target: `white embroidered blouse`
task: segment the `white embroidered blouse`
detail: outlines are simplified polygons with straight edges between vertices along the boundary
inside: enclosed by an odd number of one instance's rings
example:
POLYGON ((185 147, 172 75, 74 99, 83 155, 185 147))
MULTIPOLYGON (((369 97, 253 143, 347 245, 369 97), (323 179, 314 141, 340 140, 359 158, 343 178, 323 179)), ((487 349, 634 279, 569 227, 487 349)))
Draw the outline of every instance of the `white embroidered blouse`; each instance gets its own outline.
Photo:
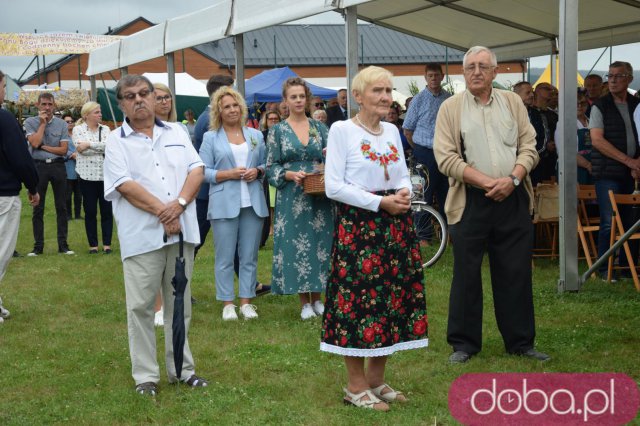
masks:
POLYGON ((404 156, 398 128, 391 123, 381 122, 384 132, 379 136, 374 136, 352 122, 352 120, 335 122, 329 130, 325 170, 325 189, 328 197, 337 201, 368 210, 377 211, 382 197, 372 192, 405 188, 411 189, 411 183, 404 156))
POLYGON ((76 172, 82 179, 92 181, 104 181, 103 168, 105 147, 105 143, 110 132, 109 126, 99 125, 99 129, 94 132, 89 129, 86 123, 83 123, 74 127, 72 137, 76 145, 82 142, 89 142, 91 148, 85 149, 82 153, 78 152, 76 162, 76 172))

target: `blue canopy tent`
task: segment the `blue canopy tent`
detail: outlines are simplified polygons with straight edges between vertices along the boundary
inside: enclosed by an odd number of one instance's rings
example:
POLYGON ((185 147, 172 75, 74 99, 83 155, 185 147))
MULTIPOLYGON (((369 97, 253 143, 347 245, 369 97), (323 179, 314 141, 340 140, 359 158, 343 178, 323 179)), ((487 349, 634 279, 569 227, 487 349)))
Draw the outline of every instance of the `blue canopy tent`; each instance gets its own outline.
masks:
MULTIPOLYGON (((282 100, 282 86, 284 81, 291 77, 299 77, 288 67, 283 67, 264 71, 245 82, 245 98, 248 105, 267 102, 278 102, 282 100)), ((314 96, 318 96, 325 100, 337 96, 337 91, 317 86, 307 82, 309 88, 314 96)))

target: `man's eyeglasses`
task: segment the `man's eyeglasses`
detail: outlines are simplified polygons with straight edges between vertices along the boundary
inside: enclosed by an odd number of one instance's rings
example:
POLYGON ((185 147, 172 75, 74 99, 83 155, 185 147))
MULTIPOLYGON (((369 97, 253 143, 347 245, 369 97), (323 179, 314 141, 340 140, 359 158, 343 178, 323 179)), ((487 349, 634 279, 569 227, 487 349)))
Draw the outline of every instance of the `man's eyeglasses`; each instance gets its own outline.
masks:
POLYGON ((324 103, 315 103, 314 106, 320 108, 320 107, 324 107, 324 103))
POLYGON ((164 102, 168 102, 172 100, 172 97, 169 95, 165 95, 163 96, 156 96, 155 101, 159 104, 164 102))
POLYGON ((151 92, 151 91, 147 89, 144 89, 136 93, 134 92, 127 92, 123 94, 123 99, 124 99, 128 101, 133 101, 137 98, 135 97, 138 96, 143 99, 147 98, 151 92))
POLYGON ((494 69, 495 67, 491 65, 483 64, 472 64, 464 66, 463 70, 467 73, 471 73, 475 72, 475 71, 478 67, 482 73, 487 73, 494 69))
POLYGON ((605 74, 607 75, 603 76, 609 80, 620 79, 625 79, 630 76, 628 75, 630 74, 605 74))

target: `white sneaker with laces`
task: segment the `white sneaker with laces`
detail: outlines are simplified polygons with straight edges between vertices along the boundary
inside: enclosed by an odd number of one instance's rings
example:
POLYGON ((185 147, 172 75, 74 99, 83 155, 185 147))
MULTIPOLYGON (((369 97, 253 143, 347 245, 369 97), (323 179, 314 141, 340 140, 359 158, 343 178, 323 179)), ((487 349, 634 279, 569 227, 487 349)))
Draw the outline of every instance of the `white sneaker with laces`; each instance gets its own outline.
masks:
POLYGON ((258 315, 256 311, 257 307, 255 305, 249 304, 244 304, 240 307, 240 311, 244 318, 246 320, 258 318, 258 315))
POLYGON ((155 326, 158 327, 163 327, 164 325, 164 321, 163 317, 164 315, 164 311, 162 307, 159 311, 155 312, 154 323, 155 326))
POLYGON ((316 314, 310 303, 307 303, 303 305, 301 312, 301 318, 302 320, 306 320, 312 318, 316 316, 316 314))
POLYGON ((319 300, 318 300, 313 303, 312 308, 314 312, 317 316, 322 316, 324 312, 324 307, 323 303, 319 300))
POLYGON ((223 309, 222 316, 223 321, 237 320, 238 318, 235 308, 236 306, 232 304, 227 304, 229 305, 225 305, 223 309))
POLYGON ((31 252, 30 252, 26 255, 29 257, 37 257, 39 254, 37 252, 33 251, 31 252))

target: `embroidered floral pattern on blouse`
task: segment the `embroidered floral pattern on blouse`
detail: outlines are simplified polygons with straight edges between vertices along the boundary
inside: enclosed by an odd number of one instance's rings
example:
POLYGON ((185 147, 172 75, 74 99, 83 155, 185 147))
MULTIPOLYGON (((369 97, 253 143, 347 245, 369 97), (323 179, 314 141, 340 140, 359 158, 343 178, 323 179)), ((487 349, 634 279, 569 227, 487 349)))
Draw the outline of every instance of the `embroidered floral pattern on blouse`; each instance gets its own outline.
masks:
POLYGON ((370 161, 377 163, 384 169, 385 177, 386 180, 390 180, 387 168, 388 164, 397 162, 399 159, 398 151, 395 145, 388 141, 387 144, 389 148, 388 152, 382 153, 378 152, 372 149, 371 142, 365 139, 363 139, 360 144, 362 153, 364 157, 370 161))

